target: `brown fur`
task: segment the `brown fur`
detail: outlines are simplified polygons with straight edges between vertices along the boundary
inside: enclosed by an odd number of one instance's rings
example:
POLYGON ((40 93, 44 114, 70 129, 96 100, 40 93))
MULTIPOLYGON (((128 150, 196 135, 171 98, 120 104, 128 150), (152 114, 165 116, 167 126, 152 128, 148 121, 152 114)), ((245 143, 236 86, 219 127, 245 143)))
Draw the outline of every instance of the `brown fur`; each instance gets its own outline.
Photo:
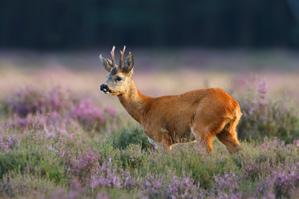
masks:
POLYGON ((227 148, 229 152, 237 152, 240 148, 240 144, 238 140, 236 128, 241 117, 241 112, 240 107, 237 101, 223 90, 219 88, 200 89, 191 91, 178 95, 155 97, 145 96, 138 90, 132 77, 133 70, 124 73, 119 66, 118 72, 109 75, 116 76, 123 76, 123 83, 116 84, 110 81, 114 77, 110 77, 106 82, 112 94, 117 95, 121 103, 131 116, 143 126, 146 134, 154 141, 160 143, 167 149, 171 149, 173 144, 187 142, 192 140, 192 133, 196 139, 205 145, 208 152, 211 152, 213 148, 212 143, 216 136, 227 148))

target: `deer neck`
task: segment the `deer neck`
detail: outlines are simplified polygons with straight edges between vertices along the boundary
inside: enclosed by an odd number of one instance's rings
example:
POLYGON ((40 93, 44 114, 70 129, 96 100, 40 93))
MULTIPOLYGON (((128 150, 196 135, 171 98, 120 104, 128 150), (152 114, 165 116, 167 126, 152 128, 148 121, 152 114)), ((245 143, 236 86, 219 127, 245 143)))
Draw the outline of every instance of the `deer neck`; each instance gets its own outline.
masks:
POLYGON ((144 95, 138 90, 134 81, 132 80, 131 84, 130 84, 129 88, 126 93, 119 96, 118 97, 121 103, 127 111, 134 119, 140 123, 142 123, 144 118, 144 116, 143 118, 147 106, 150 100, 150 97, 144 95))

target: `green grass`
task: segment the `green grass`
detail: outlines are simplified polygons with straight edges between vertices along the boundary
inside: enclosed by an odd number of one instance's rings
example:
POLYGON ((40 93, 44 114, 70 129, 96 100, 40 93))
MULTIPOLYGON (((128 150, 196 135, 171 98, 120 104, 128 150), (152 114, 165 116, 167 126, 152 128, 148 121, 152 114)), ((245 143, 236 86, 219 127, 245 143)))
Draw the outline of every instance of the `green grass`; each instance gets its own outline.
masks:
MULTIPOLYGON (((215 141, 215 150, 209 155, 200 149, 196 144, 184 145, 177 147, 172 151, 168 152, 161 149, 155 150, 148 148, 146 151, 144 147, 145 136, 140 129, 134 127, 130 129, 127 129, 107 135, 96 135, 92 139, 83 135, 79 136, 78 139, 85 139, 85 143, 80 146, 74 144, 69 146, 67 150, 74 151, 84 151, 91 147, 101 156, 100 163, 110 158, 114 167, 129 172, 135 180, 140 182, 149 176, 157 176, 165 178, 166 181, 171 179, 173 175, 181 177, 189 176, 205 190, 212 191, 214 184, 214 177, 223 174, 232 172, 243 178, 240 182, 240 190, 244 195, 253 196, 259 183, 272 173, 271 171, 294 163, 299 162, 299 157, 298 148, 294 145, 269 146, 265 151, 260 144, 246 142, 242 142, 242 150, 236 154, 229 154, 220 142, 215 141), (250 167, 254 167, 253 169, 249 171, 250 167)), ((14 187, 14 191, 2 190, 2 193, 11 196, 15 194, 26 195, 24 190, 28 190, 33 189, 40 194, 47 194, 56 187, 67 187, 72 177, 67 171, 65 160, 49 149, 53 142, 48 142, 24 139, 18 147, 6 152, 0 152, 0 177, 2 180, 2 188, 8 184, 10 187, 14 187), (9 176, 10 182, 7 181, 7 176, 9 176), (22 180, 26 178, 23 185, 22 180)), ((118 189, 113 187, 96 190, 107 193, 112 198, 125 197, 123 198, 137 197, 138 193, 138 189, 128 190, 118 189)), ((95 190, 86 192, 83 194, 87 197, 95 196, 95 190)), ((270 142, 269 139, 264 142, 270 142)))
MULTIPOLYGON (((207 154, 203 147, 198 144, 185 144, 177 146, 171 151, 166 151, 162 148, 154 149, 141 127, 133 123, 122 114, 112 117, 107 117, 106 123, 99 129, 90 129, 82 127, 80 122, 67 113, 55 113, 57 117, 49 117, 47 112, 40 115, 30 112, 25 120, 34 121, 38 125, 17 126, 17 118, 12 113, 0 110, 0 173, 0 197, 17 198, 69 198, 69 194, 75 194, 79 198, 96 198, 98 194, 103 194, 112 198, 138 198, 142 197, 175 198, 198 198, 194 191, 210 198, 223 198, 223 194, 228 197, 247 198, 257 197, 256 192, 265 197, 270 193, 282 198, 290 197, 281 190, 289 190, 294 191, 298 186, 299 182, 292 176, 281 172, 285 170, 299 177, 298 116, 294 110, 277 108, 271 103, 267 103, 265 109, 266 113, 255 107, 254 113, 245 117, 239 127, 242 133, 241 146, 243 150, 231 155, 216 138, 214 144, 214 150, 211 154, 207 154), (276 175, 284 175, 285 182, 281 183, 276 175), (74 188, 73 182, 79 182, 74 188), (271 180, 277 184, 272 186, 271 180), (9 122, 15 122, 11 127, 9 122), (186 194, 183 190, 189 190, 186 194), (265 193, 260 190, 265 189, 265 193)), ((249 112, 252 102, 244 100, 244 110, 249 112)))

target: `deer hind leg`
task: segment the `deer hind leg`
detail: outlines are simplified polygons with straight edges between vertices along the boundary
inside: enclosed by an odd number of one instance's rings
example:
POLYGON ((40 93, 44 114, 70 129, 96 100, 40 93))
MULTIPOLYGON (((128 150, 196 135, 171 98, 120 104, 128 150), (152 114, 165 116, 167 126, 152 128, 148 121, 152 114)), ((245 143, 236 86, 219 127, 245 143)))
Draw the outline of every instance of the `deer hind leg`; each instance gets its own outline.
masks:
POLYGON ((202 121, 199 121, 192 126, 191 129, 192 132, 196 138, 201 143, 205 146, 208 153, 210 153, 213 149, 213 141, 215 136, 220 132, 221 132, 227 123, 227 120, 225 119, 218 119, 220 120, 209 123, 206 123, 202 121))
POLYGON ((239 140, 238 140, 236 128, 239 121, 239 119, 234 119, 236 120, 232 120, 218 135, 217 133, 217 138, 225 145, 227 149, 230 153, 234 153, 240 150, 241 149, 239 140))

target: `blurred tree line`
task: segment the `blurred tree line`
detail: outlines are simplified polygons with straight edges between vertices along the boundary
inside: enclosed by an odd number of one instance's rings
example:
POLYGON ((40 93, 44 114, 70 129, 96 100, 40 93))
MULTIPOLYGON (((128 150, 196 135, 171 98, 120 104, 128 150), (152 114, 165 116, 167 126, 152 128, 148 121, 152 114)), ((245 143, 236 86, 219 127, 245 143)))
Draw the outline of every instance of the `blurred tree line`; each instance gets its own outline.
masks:
POLYGON ((299 47, 299 21, 295 19, 299 11, 298 0, 190 0, 186 1, 178 0, 152 0, 146 1, 134 0, 27 0, 0 0, 0 48, 64 49, 69 48, 86 48, 126 44, 134 46, 157 47, 186 46, 219 47, 299 47))

